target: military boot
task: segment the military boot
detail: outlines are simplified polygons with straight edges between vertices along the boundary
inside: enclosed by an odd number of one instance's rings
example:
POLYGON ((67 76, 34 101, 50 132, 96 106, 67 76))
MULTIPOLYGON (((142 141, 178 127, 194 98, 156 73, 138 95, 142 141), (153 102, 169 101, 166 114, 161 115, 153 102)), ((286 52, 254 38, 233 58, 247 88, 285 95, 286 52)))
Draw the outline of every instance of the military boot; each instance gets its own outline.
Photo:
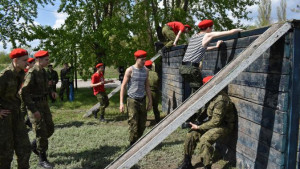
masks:
POLYGON ((106 122, 106 118, 105 120, 104 115, 101 114, 100 117, 100 121, 102 122, 106 122))
POLYGON ((46 152, 43 152, 39 154, 39 166, 40 166, 47 169, 53 169, 54 166, 48 162, 46 155, 46 152))
POLYGON ((97 119, 97 111, 95 110, 93 110, 92 113, 93 114, 95 119, 97 119))
POLYGON ((193 169, 193 167, 191 163, 191 156, 187 155, 185 155, 183 162, 179 167, 178 169, 193 169))
POLYGON ((31 148, 33 153, 37 155, 39 155, 38 151, 37 150, 37 146, 36 139, 34 139, 31 144, 31 148))

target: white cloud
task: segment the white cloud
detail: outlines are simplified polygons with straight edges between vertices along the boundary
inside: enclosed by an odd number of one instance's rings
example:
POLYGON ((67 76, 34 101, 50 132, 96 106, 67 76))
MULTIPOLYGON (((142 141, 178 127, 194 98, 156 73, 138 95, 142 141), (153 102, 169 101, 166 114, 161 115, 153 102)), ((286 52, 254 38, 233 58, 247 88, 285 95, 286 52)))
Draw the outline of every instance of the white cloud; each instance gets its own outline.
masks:
POLYGON ((68 14, 64 13, 56 13, 55 11, 54 15, 56 19, 55 24, 54 23, 53 28, 58 28, 62 26, 60 25, 63 25, 65 21, 68 16, 68 14))

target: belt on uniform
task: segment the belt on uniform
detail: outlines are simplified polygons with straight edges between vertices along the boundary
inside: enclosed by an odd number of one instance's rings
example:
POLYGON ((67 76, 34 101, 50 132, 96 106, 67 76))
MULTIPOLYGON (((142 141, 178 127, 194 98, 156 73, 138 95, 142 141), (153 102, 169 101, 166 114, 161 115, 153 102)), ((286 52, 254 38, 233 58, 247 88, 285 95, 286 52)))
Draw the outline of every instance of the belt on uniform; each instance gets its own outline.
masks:
POLYGON ((197 67, 199 67, 199 63, 189 62, 182 62, 182 65, 187 65, 197 67))

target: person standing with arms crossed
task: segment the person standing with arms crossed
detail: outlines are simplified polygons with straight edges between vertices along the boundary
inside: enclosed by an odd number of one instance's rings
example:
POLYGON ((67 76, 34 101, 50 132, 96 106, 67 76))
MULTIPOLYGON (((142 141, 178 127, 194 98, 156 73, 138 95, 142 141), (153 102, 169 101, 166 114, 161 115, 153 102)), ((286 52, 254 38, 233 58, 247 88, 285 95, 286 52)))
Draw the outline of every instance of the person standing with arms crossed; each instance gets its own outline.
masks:
POLYGON ((29 169, 29 161, 31 153, 30 143, 26 128, 24 121, 23 115, 20 111, 21 102, 19 92, 25 75, 24 70, 27 65, 28 53, 25 49, 19 48, 12 50, 9 56, 13 62, 9 66, 0 73, 0 169, 11 169, 11 163, 13 159, 14 151, 17 157, 18 169, 29 169))
MULTIPOLYGON (((93 87, 94 94, 97 98, 100 104, 99 111, 100 109, 100 120, 101 122, 105 122, 106 121, 104 117, 105 113, 105 108, 108 107, 109 103, 109 100, 107 95, 105 91, 104 84, 113 82, 113 80, 105 81, 104 79, 103 70, 104 72, 104 67, 103 63, 100 63, 96 65, 96 67, 97 71, 92 75, 91 82, 91 87, 93 87)), ((97 118, 97 116, 98 110, 94 111, 93 110, 94 117, 97 118)))
POLYGON ((47 99, 49 92, 51 92, 53 98, 57 98, 57 94, 53 91, 49 91, 48 81, 47 74, 46 70, 44 68, 48 65, 49 61, 49 55, 48 51, 41 50, 35 53, 34 57, 36 58, 36 63, 33 68, 29 70, 25 77, 25 81, 21 91, 22 98, 29 111, 28 110, 28 115, 32 124, 33 130, 35 134, 36 138, 32 143, 32 151, 39 156, 39 165, 44 168, 53 168, 53 165, 48 162, 46 152, 48 149, 48 139, 54 132, 54 124, 52 120, 52 115, 50 111, 47 99))
POLYGON ((127 105, 129 116, 128 122, 130 135, 129 138, 130 145, 132 145, 142 136, 146 126, 147 115, 147 111, 151 110, 152 106, 152 101, 150 88, 148 78, 149 70, 144 66, 146 59, 147 53, 142 50, 137 50, 134 54, 136 60, 135 64, 126 69, 123 81, 121 86, 120 97, 120 112, 123 113, 124 111, 124 95, 127 84, 128 84, 127 94, 128 96, 127 101, 127 105), (146 103, 145 92, 149 100, 148 104, 146 109, 146 103))

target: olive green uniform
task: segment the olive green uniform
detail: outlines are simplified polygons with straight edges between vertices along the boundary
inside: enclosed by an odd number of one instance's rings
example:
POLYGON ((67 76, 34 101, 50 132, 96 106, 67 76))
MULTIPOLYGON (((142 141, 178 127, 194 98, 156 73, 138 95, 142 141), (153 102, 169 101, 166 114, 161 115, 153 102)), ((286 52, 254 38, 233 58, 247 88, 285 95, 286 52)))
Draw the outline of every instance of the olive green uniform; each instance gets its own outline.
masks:
POLYGON ((105 107, 106 109, 109 105, 109 100, 107 95, 105 91, 104 92, 100 92, 96 95, 98 102, 99 100, 100 105, 99 109, 100 115, 104 117, 105 113, 105 107))
POLYGON ((154 71, 150 70, 149 73, 149 79, 148 77, 149 81, 150 88, 151 90, 152 102, 153 111, 155 116, 155 121, 158 122, 160 121, 160 113, 158 109, 158 106, 160 98, 159 85, 160 85, 159 83, 159 79, 157 73, 154 71))
POLYGON ((172 47, 174 42, 176 38, 176 36, 172 29, 172 28, 167 25, 164 25, 163 30, 162 28, 162 32, 163 36, 167 39, 166 40, 165 46, 168 48, 172 47))
POLYGON ((17 157, 18 167, 20 169, 29 168, 29 160, 31 152, 31 148, 29 139, 26 128, 24 122, 23 115, 20 111, 20 106, 21 102, 19 93, 18 93, 22 83, 25 75, 24 71, 16 72, 12 64, 9 67, 3 70, 0 74, 0 109, 6 109, 12 111, 9 115, 0 120, 0 169, 10 169, 11 162, 13 159, 14 149, 17 157))
POLYGON ((192 130, 187 134, 187 138, 185 140, 184 147, 184 151, 185 155, 192 156, 193 152, 197 145, 197 142, 199 142, 198 148, 199 148, 200 155, 199 155, 201 159, 198 161, 202 161, 205 166, 211 165, 212 161, 213 149, 212 145, 218 140, 221 140, 223 137, 228 136, 234 127, 235 117, 233 105, 229 97, 225 92, 221 91, 219 94, 210 101, 208 107, 205 109, 201 109, 200 114, 201 117, 207 115, 208 121, 200 125, 198 130, 192 130))
MULTIPOLYGON (((57 92, 56 91, 56 85, 58 82, 58 75, 56 71, 54 70, 50 71, 50 69, 48 69, 47 72, 49 83, 51 80, 51 85, 49 85, 49 90, 57 92)), ((50 92, 49 94, 49 98, 53 101, 51 102, 55 102, 55 100, 52 96, 50 92)))
POLYGON ((47 100, 47 96, 49 92, 47 74, 44 68, 40 68, 37 64, 29 70, 25 77, 25 81, 22 90, 21 94, 24 101, 28 109, 28 115, 33 126, 32 126, 36 136, 37 150, 39 153, 46 152, 48 148, 48 139, 54 132, 54 124, 52 120, 52 117, 47 100), (39 110, 41 117, 40 121, 34 117, 34 113, 39 110))
POLYGON ((184 80, 188 82, 192 90, 191 93, 193 93, 198 90, 201 86, 202 85, 201 81, 202 77, 201 74, 200 69, 201 68, 190 65, 182 65, 179 67, 179 71, 180 73, 184 79, 184 80))
POLYGON ((61 100, 63 100, 64 91, 66 91, 67 98, 69 101, 68 97, 69 99, 70 85, 72 81, 73 83, 73 78, 71 68, 63 68, 61 71, 60 76, 61 74, 61 86, 59 95, 61 100))

